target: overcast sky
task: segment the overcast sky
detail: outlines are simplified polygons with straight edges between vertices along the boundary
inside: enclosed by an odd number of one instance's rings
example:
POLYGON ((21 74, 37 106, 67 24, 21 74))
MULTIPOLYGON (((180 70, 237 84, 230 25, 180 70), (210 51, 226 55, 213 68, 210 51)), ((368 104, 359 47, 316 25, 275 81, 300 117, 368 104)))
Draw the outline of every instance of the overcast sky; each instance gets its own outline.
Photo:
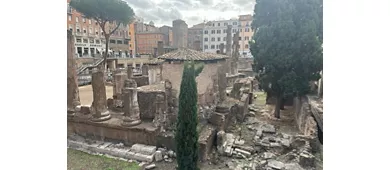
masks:
POLYGON ((214 20, 218 20, 229 19, 234 17, 238 17, 238 15, 249 14, 253 14, 255 0, 126 0, 133 9, 136 15, 143 18, 145 23, 154 22, 156 26, 160 26, 165 25, 172 26, 172 21, 176 19, 180 19, 185 20, 189 27, 195 24, 201 23, 205 19, 209 21, 214 20))

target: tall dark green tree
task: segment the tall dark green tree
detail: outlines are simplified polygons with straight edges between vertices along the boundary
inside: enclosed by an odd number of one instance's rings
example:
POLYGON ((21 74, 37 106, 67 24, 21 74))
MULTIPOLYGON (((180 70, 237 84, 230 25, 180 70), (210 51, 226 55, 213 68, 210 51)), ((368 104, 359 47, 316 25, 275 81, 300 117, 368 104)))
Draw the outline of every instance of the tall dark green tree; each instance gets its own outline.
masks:
POLYGON ((69 5, 76 10, 81 13, 87 18, 95 20, 99 25, 103 32, 105 39, 105 53, 104 57, 103 66, 105 66, 107 61, 109 41, 111 35, 122 25, 124 26, 128 24, 133 21, 135 15, 133 9, 125 1, 121 0, 71 0, 69 5))
POLYGON ((258 79, 262 87, 266 89, 277 99, 274 113, 275 117, 280 118, 280 108, 283 108, 283 98, 295 96, 301 96, 309 93, 310 89, 309 81, 319 80, 319 73, 322 69, 322 0, 256 0, 254 19, 252 26, 255 31, 250 47, 251 52, 254 57, 254 71, 259 72, 258 79))
POLYGON ((195 65, 195 63, 191 61, 192 62, 186 62, 184 66, 181 84, 179 98, 179 108, 177 120, 175 137, 178 168, 178 170, 197 170, 198 156, 198 136, 197 127, 198 123, 197 114, 197 85, 195 80, 196 76, 200 73, 203 68, 203 65, 195 65))

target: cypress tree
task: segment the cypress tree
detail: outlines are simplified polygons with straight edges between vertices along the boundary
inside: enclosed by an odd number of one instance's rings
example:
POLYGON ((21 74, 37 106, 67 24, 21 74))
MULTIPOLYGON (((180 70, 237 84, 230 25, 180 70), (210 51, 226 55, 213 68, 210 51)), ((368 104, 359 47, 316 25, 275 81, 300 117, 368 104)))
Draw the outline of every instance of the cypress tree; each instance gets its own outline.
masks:
POLYGON ((177 158, 178 170, 198 170, 197 164, 198 162, 198 137, 197 126, 198 122, 197 115, 197 86, 195 78, 202 71, 203 66, 195 68, 195 63, 191 61, 192 62, 185 62, 183 71, 179 97, 179 108, 177 120, 175 137, 177 158))

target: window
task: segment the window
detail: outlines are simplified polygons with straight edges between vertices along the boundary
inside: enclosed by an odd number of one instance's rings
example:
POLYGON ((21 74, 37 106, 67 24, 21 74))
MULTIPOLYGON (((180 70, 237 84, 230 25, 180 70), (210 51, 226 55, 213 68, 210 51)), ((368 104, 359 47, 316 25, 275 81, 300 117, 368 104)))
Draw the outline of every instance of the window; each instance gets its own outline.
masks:
POLYGON ((83 39, 83 43, 88 43, 88 39, 83 39))
POLYGON ((76 19, 76 23, 80 22, 79 21, 77 16, 76 19))
POLYGON ((208 42, 208 38, 204 38, 205 43, 207 40, 208 42))
POLYGON ((221 30, 217 30, 217 34, 221 34, 221 30))
POLYGON ((96 45, 97 44, 100 44, 100 40, 95 40, 96 45))
POLYGON ((233 25, 237 25, 237 22, 233 22, 233 25))
POLYGON ((78 32, 79 34, 80 30, 79 28, 78 28, 76 28, 76 32, 78 32))
POLYGON ((89 33, 92 34, 93 33, 92 28, 89 28, 89 33))
POLYGON ((240 42, 242 38, 240 37, 238 37, 238 38, 240 42))
POLYGON ((87 33, 87 31, 84 27, 83 29, 83 32, 86 33, 87 33))
POLYGON ((246 22, 246 26, 249 26, 249 22, 246 22))
POLYGON ((204 49, 208 49, 208 45, 204 45, 204 49))
POLYGON ((93 24, 92 23, 91 19, 89 19, 89 25, 93 24))
POLYGON ((224 25, 225 26, 227 26, 229 24, 225 22, 224 25))
POLYGON ((89 41, 90 43, 94 43, 94 39, 90 39, 89 41))
POLYGON ((249 38, 250 37, 246 36, 245 35, 244 40, 249 40, 249 38))
POLYGON ((216 45, 216 49, 219 49, 219 45, 216 45))
POLYGON ((222 40, 221 39, 219 36, 217 39, 218 42, 222 40))
POLYGON ((216 40, 215 39, 214 37, 212 38, 211 39, 212 42, 216 40))
POLYGON ((216 25, 220 26, 220 23, 219 23, 216 25))
POLYGON ((213 30, 212 29, 211 34, 215 34, 215 30, 213 30))
POLYGON ((245 28, 245 32, 249 32, 250 29, 249 28, 245 28))
POLYGON ((240 29, 240 32, 242 32, 242 29, 240 29))
POLYGON ((124 40, 124 44, 128 45, 129 43, 129 41, 128 40, 124 40))
POLYGON ((124 43, 120 40, 117 40, 117 44, 122 44, 124 43))
POLYGON ((249 47, 249 45, 247 44, 245 44, 245 49, 248 49, 249 47))
POLYGON ((224 28, 223 33, 226 33, 227 30, 225 29, 224 28))
POLYGON ((95 28, 95 32, 97 36, 99 33, 97 28, 95 28))
POLYGON ((215 45, 211 45, 211 49, 215 49, 215 45))
POLYGON ((77 43, 81 43, 82 42, 80 38, 77 38, 76 41, 77 43))
POLYGON ((223 41, 226 41, 226 37, 223 37, 223 41))
POLYGON ((115 44, 116 42, 116 40, 110 40, 110 44, 111 43, 115 44))
POLYGON ((71 21, 72 21, 72 16, 70 15, 68 15, 68 20, 71 21))
POLYGON ((215 24, 215 23, 213 23, 212 25, 214 28, 215 24))
POLYGON ((86 22, 86 21, 85 17, 82 17, 82 20, 85 24, 86 22))
POLYGON ((208 34, 208 31, 206 30, 205 29, 204 34, 208 34))

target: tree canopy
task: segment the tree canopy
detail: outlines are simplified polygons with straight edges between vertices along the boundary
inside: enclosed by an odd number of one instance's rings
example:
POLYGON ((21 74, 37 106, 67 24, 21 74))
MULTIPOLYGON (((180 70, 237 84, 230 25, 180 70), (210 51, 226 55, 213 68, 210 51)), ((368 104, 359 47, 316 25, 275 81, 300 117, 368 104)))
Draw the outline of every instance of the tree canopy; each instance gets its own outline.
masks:
POLYGON ((105 64, 108 53, 108 44, 110 36, 118 29, 121 24, 126 25, 133 21, 135 15, 133 9, 125 1, 121 0, 71 0, 70 5, 72 7, 79 12, 83 14, 86 18, 93 19, 98 23, 102 30, 104 34, 106 41, 106 50, 104 58, 104 66, 105 64), (115 28, 107 28, 106 25, 108 22, 110 26, 115 26, 115 28))
POLYGON ((274 94, 277 99, 275 110, 275 116, 280 118, 280 105, 283 97, 290 96, 303 95, 308 93, 310 89, 309 82, 315 80, 319 80, 319 74, 322 69, 322 0, 256 0, 254 19, 252 26, 255 31, 250 47, 251 52, 254 56, 254 72, 260 72, 258 78, 262 87, 271 88, 267 89, 274 94))
POLYGON ((190 62, 186 62, 184 65, 179 97, 179 110, 177 120, 175 138, 176 144, 177 156, 178 170, 197 170, 198 156, 198 136, 197 127, 198 123, 197 112, 197 85, 195 79, 198 74, 202 71, 203 65, 196 64, 192 61, 190 62))

